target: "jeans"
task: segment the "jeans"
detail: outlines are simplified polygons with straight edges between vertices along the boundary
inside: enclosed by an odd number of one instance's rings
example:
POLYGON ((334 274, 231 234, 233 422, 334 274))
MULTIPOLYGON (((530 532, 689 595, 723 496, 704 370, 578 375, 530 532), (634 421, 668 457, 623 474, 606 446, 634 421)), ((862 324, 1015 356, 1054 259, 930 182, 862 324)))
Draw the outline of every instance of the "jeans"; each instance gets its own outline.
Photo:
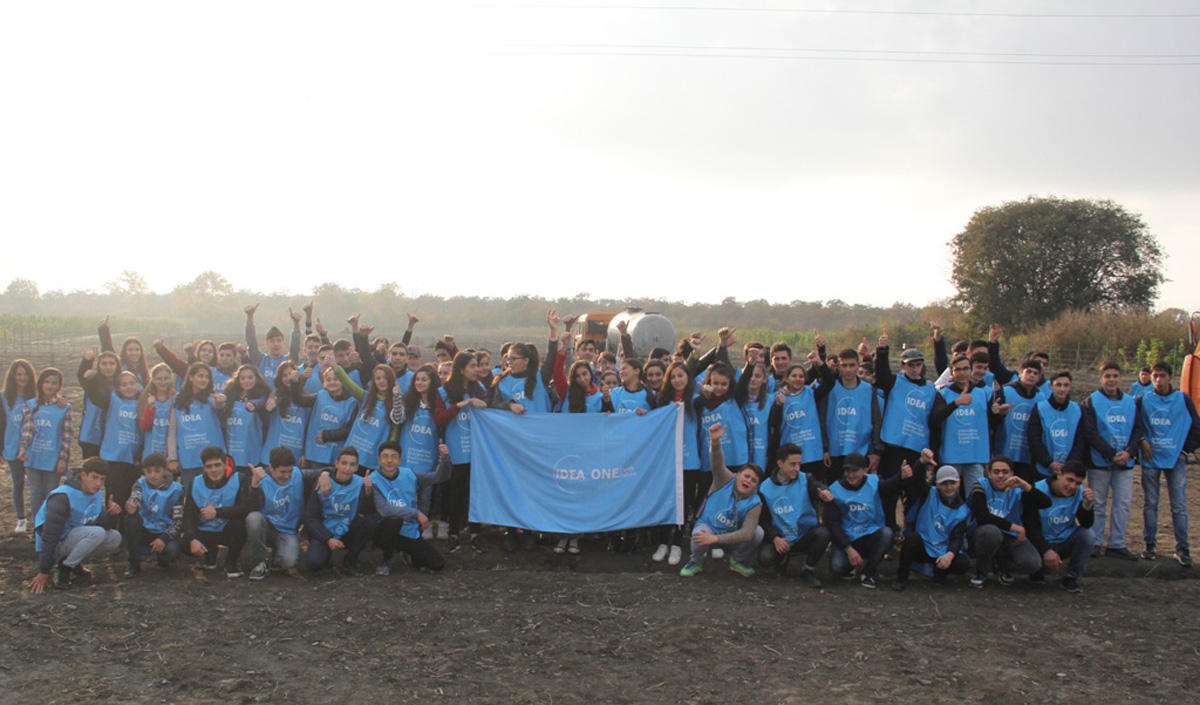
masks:
POLYGON ((66 566, 73 568, 78 566, 92 556, 109 554, 118 550, 121 540, 121 535, 118 531, 94 525, 73 527, 67 534, 56 546, 55 560, 60 561, 66 566))
MULTIPOLYGON (((981 463, 961 463, 952 465, 959 471, 961 482, 961 491, 965 497, 969 498, 972 491, 976 483, 984 477, 985 464, 981 463)), ((914 472, 917 468, 914 465, 914 472)))
POLYGON ((24 491, 26 474, 23 462, 19 460, 12 460, 7 462, 12 482, 12 500, 15 512, 18 520, 24 520, 26 516, 25 512, 24 491))
POLYGON ((982 575, 993 571, 994 563, 998 561, 998 569, 1004 572, 1031 575, 1041 570, 1043 561, 1038 551, 1027 539, 1017 544, 1017 537, 1003 532, 996 525, 988 524, 977 528, 973 538, 976 554, 976 573, 982 575))
POLYGON ((723 544, 703 545, 697 543, 694 536, 704 530, 719 535, 709 526, 703 523, 696 523, 693 528, 691 546, 691 556, 690 561, 698 565, 702 565, 711 548, 718 547, 730 550, 733 560, 744 564, 748 563, 750 557, 757 549, 763 538, 764 534, 762 526, 756 526, 754 533, 750 540, 736 544, 723 544))
POLYGON ((53 470, 49 471, 26 468, 27 477, 29 486, 30 502, 29 508, 34 518, 44 502, 47 495, 60 484, 60 475, 53 470))
POLYGON ((1142 467, 1142 486, 1144 498, 1144 539, 1147 547, 1152 547, 1157 545, 1158 509, 1160 490, 1159 475, 1165 475, 1168 489, 1173 529, 1176 543, 1176 550, 1188 551, 1189 547, 1188 538, 1188 518, 1186 502, 1186 460, 1181 456, 1174 468, 1165 469, 1142 467))
POLYGON ((1091 529, 1083 528, 1078 528, 1066 541, 1050 546, 1059 555, 1066 565, 1065 576, 1076 579, 1081 578, 1085 567, 1090 558, 1092 550, 1096 542, 1095 537, 1091 529))
POLYGON ((1092 528, 1096 545, 1106 545, 1111 548, 1126 548, 1126 531, 1130 513, 1133 485, 1133 469, 1091 468, 1088 472, 1088 481, 1095 494, 1094 523, 1092 528), (1108 516, 1107 507, 1110 489, 1112 494, 1112 513, 1108 516), (1105 532, 1108 528, 1108 540, 1105 544, 1105 532), (1109 526, 1105 527, 1108 519, 1109 526))
POLYGON ((256 565, 267 560, 269 543, 274 545, 274 562, 279 568, 286 570, 294 567, 299 563, 300 544, 298 534, 279 531, 261 512, 255 511, 246 516, 246 527, 247 539, 251 547, 252 563, 256 565))
MULTIPOLYGON (((849 547, 853 547, 863 559, 861 574, 870 577, 874 577, 878 566, 887 550, 892 546, 894 534, 890 528, 884 527, 872 533, 852 541, 849 547)), ((845 548, 834 545, 831 551, 830 562, 830 571, 836 575, 843 575, 851 572, 850 562, 845 548)))

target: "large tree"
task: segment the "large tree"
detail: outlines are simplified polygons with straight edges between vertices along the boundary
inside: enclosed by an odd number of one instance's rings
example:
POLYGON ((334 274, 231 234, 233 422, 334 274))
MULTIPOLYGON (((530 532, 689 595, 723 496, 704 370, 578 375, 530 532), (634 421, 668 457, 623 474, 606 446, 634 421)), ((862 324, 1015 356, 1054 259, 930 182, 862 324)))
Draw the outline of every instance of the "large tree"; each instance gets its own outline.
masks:
POLYGON ((957 302, 976 319, 1020 329, 1039 324, 1067 310, 1147 310, 1156 297, 1161 281, 1162 250, 1140 217, 1109 201, 1030 197, 1025 200, 979 209, 953 241, 953 280, 958 289, 957 302))

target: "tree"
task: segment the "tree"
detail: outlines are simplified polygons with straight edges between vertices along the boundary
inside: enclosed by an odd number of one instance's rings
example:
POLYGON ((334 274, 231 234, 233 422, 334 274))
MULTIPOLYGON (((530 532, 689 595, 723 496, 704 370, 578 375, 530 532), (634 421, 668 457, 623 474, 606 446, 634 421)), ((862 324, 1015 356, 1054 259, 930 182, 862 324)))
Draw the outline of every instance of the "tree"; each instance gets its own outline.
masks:
POLYGON ((997 322, 1015 330, 1041 324, 1068 310, 1148 311, 1164 278, 1161 271, 1162 250, 1140 217, 1109 201, 1032 197, 978 210, 965 227, 951 242, 953 257, 952 279, 959 291, 955 300, 978 322, 997 322))
POLYGON ((145 280, 138 272, 131 270, 123 270, 119 277, 114 281, 106 283, 104 287, 108 294, 134 296, 143 295, 149 292, 149 288, 145 280))
POLYGON ((175 288, 175 292, 187 294, 206 300, 226 298, 232 296, 234 291, 232 284, 222 275, 211 270, 200 273, 193 281, 175 288))
POLYGON ((36 282, 25 278, 14 278, 9 284, 4 292, 4 296, 32 300, 39 298, 39 290, 36 282))

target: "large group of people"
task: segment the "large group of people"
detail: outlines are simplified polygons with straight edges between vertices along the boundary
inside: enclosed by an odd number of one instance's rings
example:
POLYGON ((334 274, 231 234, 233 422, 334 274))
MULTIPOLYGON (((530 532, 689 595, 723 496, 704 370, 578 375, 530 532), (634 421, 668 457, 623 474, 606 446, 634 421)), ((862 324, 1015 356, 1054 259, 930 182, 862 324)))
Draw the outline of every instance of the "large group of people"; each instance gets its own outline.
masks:
MULTIPOLYGON (((38 566, 29 588, 66 587, 87 574, 86 560, 125 549, 130 579, 150 560, 166 567, 184 555, 214 571, 223 546, 225 575, 261 580, 273 571, 324 571, 340 553, 339 574, 358 575, 366 549, 379 550, 375 574, 387 575, 398 552, 423 569, 443 568, 442 551, 488 551, 483 527, 470 522, 471 414, 484 407, 515 413, 643 413, 672 404, 683 410, 683 526, 632 527, 599 537, 614 552, 644 549, 688 578, 701 572, 711 557, 746 577, 763 568, 787 574, 793 554, 805 583, 821 586, 816 570, 827 553, 829 573, 874 589, 881 561, 895 557, 897 590, 916 572, 939 582, 966 573, 968 585, 1011 584, 1019 574, 1039 583, 1061 573, 1060 586, 1077 593, 1088 560, 1100 553, 1119 559, 1156 559, 1160 478, 1166 478, 1178 563, 1190 567, 1185 456, 1200 446, 1200 421, 1191 398, 1172 387, 1172 368, 1163 362, 1141 370, 1127 392, 1119 363, 1101 364, 1099 390, 1076 400, 1070 371, 1052 370, 1048 354, 1031 350, 1012 371, 1000 360, 999 333, 949 346, 933 326, 933 370, 918 347, 903 348, 894 372, 889 338, 829 354, 821 337, 803 359, 783 343, 746 342, 735 367, 736 330, 724 327, 706 350, 700 333, 685 337, 675 349, 637 350, 622 323, 619 350, 605 350, 551 310, 545 345, 515 341, 497 349, 459 349, 452 336, 440 338, 427 365, 411 342, 415 316, 398 342, 379 337, 357 315, 349 318, 350 339, 331 340, 309 305, 291 317, 290 339, 272 326, 259 346, 254 306, 245 307, 245 344, 199 340, 177 352, 154 340, 155 365, 136 337, 115 348, 105 318, 98 348, 83 352, 76 376, 85 394, 78 429, 63 396, 64 373, 15 359, 4 378, 0 437, 11 478, 17 533, 33 532, 38 566), (1135 464, 1140 466, 1145 533, 1140 557, 1126 542, 1135 464), (75 442, 84 462, 68 470, 75 442)), ((540 536, 537 531, 499 527, 505 552, 544 541, 554 553, 579 554, 580 536, 540 536)))

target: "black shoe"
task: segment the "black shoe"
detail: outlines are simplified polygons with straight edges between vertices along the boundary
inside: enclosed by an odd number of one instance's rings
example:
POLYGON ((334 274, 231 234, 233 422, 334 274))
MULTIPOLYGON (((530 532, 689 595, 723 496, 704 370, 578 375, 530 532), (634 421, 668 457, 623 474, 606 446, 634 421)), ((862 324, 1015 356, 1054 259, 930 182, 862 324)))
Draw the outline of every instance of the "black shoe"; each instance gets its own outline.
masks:
POLYGON ((505 533, 503 541, 503 550, 508 553, 510 553, 514 551, 516 547, 516 542, 515 533, 511 531, 505 533))
POLYGON ((865 588, 872 589, 876 589, 877 583, 875 578, 864 574, 860 576, 859 580, 860 586, 865 588))
POLYGON ((72 584, 71 569, 61 563, 57 567, 54 573, 53 582, 54 587, 58 589, 66 589, 70 588, 72 584))
POLYGON ((1037 585, 1042 585, 1046 584, 1047 580, 1046 576, 1043 572, 1039 571, 1039 572, 1029 575, 1029 583, 1037 585))
POLYGON ((1014 579, 1010 573, 1002 571, 997 574, 997 579, 1000 585, 1005 586, 1010 586, 1014 583, 1014 579))
POLYGON ((485 554, 488 550, 482 536, 476 535, 470 539, 471 546, 477 554, 485 554))
POLYGON ((822 583, 816 574, 815 570, 806 566, 805 568, 801 570, 801 578, 807 586, 814 588, 822 588, 822 583))
POLYGON ((1145 560, 1153 561, 1157 559, 1156 547, 1152 545, 1148 545, 1142 553, 1141 558, 1145 560))
POLYGON ((130 562, 123 574, 123 577, 127 579, 136 577, 140 572, 140 564, 136 562, 130 562))
POLYGON ((447 552, 450 553, 455 553, 459 551, 461 547, 461 542, 459 536, 453 533, 449 538, 447 552))
POLYGON ((1188 549, 1178 549, 1175 554, 1175 558, 1180 565, 1185 568, 1192 568, 1193 563, 1188 549))
POLYGON ((1124 560, 1134 561, 1138 560, 1138 556, 1127 548, 1123 547, 1117 548, 1109 547, 1105 549, 1105 556, 1108 557, 1118 558, 1124 560))
POLYGON ((1077 578, 1069 577, 1064 577, 1060 583, 1062 588, 1069 593, 1077 594, 1082 592, 1082 589, 1077 578))
POLYGON ((903 580, 898 579, 892 584, 893 590, 898 592, 902 592, 906 590, 908 586, 908 580, 903 580))

